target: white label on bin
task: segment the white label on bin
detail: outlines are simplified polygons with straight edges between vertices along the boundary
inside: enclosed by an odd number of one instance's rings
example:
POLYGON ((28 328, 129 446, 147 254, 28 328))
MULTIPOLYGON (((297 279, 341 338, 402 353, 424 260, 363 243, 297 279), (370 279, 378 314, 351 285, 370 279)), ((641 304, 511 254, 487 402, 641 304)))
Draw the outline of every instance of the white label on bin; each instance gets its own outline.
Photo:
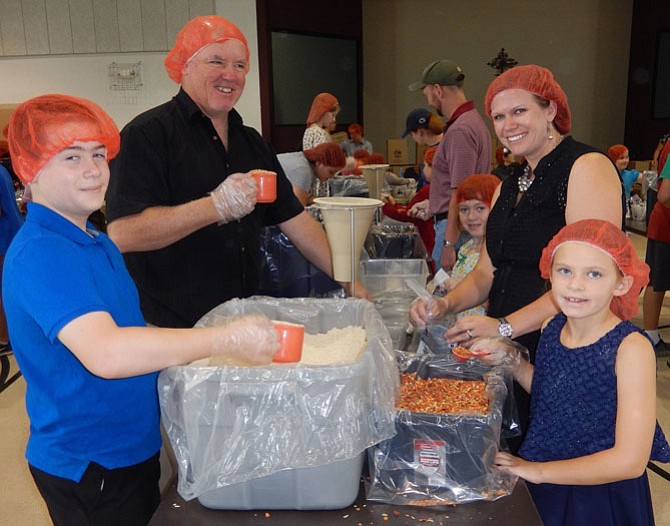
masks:
POLYGON ((421 473, 429 478, 427 482, 430 485, 440 485, 446 476, 446 442, 442 441, 435 441, 420 439, 414 439, 414 459, 415 465, 418 465, 421 473))

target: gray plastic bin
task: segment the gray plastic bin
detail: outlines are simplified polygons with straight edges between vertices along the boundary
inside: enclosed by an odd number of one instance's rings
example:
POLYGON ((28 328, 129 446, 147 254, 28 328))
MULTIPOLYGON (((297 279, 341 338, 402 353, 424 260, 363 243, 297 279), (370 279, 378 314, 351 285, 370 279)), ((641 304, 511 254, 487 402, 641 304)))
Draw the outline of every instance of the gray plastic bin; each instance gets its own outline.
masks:
POLYGON ((177 491, 186 501, 197 497, 204 506, 219 509, 335 509, 350 505, 358 493, 363 455, 367 448, 394 435, 394 402, 398 387, 398 371, 387 330, 373 305, 366 300, 305 298, 283 299, 256 297, 243 300, 231 300, 208 313, 196 326, 216 326, 227 323, 228 318, 244 314, 264 314, 272 319, 305 325, 307 334, 325 333, 331 329, 355 326, 366 329, 367 341, 356 362, 314 366, 297 363, 251 367, 239 366, 210 367, 205 364, 169 368, 160 373, 158 385, 163 422, 179 466, 177 491))

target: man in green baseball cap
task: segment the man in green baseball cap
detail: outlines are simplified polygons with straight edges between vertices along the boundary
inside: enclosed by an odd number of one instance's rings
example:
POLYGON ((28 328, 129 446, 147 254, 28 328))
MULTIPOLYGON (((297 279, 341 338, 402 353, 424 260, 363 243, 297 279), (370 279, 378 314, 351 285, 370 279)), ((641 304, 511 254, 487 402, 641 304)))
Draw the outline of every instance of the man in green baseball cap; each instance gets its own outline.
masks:
POLYGON ((433 62, 424 68, 420 80, 408 86, 410 91, 421 91, 426 98, 428 105, 436 110, 438 114, 446 119, 445 129, 434 158, 429 199, 425 201, 417 203, 408 211, 408 215, 422 219, 434 218, 436 236, 433 256, 437 269, 441 266, 447 271, 453 267, 459 246, 463 240, 459 242, 458 213, 458 205, 450 199, 462 180, 475 173, 489 173, 491 169, 491 140, 487 126, 471 100, 467 100, 463 89, 464 75, 461 67, 450 59, 441 59, 433 62))
POLYGON ((431 85, 435 84, 445 86, 462 86, 465 75, 459 65, 452 61, 447 59, 434 61, 424 69, 420 80, 410 85, 408 90, 413 91, 421 90, 427 85, 431 85))

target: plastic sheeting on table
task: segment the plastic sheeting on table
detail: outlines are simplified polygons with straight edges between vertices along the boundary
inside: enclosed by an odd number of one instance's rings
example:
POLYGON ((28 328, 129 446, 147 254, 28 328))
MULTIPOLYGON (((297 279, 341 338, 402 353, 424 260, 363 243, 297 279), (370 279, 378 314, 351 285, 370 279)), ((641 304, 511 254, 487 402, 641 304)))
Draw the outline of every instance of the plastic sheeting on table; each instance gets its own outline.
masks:
POLYGON ((253 367, 237 366, 215 367, 193 365, 168 368, 160 373, 158 385, 163 421, 178 463, 178 492, 186 501, 223 486, 267 476, 281 470, 314 467, 356 457, 369 447, 394 435, 394 403, 399 384, 397 363, 385 326, 371 303, 356 299, 276 299, 264 297, 254 297, 244 300, 232 300, 212 310, 197 323, 196 327, 217 326, 232 316, 260 313, 274 319, 305 325, 307 333, 324 333, 331 329, 352 326, 364 327, 367 332, 367 344, 356 363, 310 366, 297 363, 253 367))
POLYGON ((277 226, 272 226, 261 229, 260 246, 262 263, 260 276, 259 295, 266 295, 279 298, 312 297, 344 297, 345 293, 338 283, 333 280, 305 258, 289 238, 277 226))
POLYGON ((366 499, 392 504, 434 505, 463 503, 478 500, 495 500, 512 492, 518 478, 495 467, 494 461, 500 442, 503 406, 507 393, 505 368, 484 368, 479 364, 462 364, 429 356, 406 357, 401 365, 407 373, 415 373, 422 378, 453 378, 465 380, 484 380, 490 404, 489 414, 430 414, 398 410, 396 418, 397 435, 369 449, 370 481, 366 485, 366 499))

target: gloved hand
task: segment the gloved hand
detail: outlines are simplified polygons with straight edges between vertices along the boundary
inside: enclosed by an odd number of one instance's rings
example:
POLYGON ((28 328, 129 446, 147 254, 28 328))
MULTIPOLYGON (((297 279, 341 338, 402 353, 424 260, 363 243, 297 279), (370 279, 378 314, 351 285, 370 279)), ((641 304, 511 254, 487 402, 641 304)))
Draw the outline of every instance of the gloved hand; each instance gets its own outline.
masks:
POLYGON ((239 219, 247 215, 253 210, 256 203, 256 198, 258 190, 255 180, 248 173, 235 173, 230 175, 216 188, 211 193, 214 204, 223 223, 239 219))
POLYGON ((442 318, 448 313, 447 306, 438 296, 432 296, 430 300, 426 302, 423 298, 418 298, 413 301, 410 306, 409 313, 410 322, 416 327, 422 330, 426 328, 426 324, 431 323, 435 320, 442 318))
POLYGON ((230 364, 253 365, 262 365, 269 364, 280 346, 279 336, 271 320, 265 316, 259 315, 246 315, 232 318, 220 328, 220 337, 216 342, 209 365, 226 365, 230 364))
POLYGON ((469 347, 472 354, 488 365, 497 366, 506 366, 511 367, 513 371, 518 368, 522 360, 529 361, 529 354, 527 349, 518 343, 508 338, 500 337, 490 337, 486 338, 479 338, 469 347))

